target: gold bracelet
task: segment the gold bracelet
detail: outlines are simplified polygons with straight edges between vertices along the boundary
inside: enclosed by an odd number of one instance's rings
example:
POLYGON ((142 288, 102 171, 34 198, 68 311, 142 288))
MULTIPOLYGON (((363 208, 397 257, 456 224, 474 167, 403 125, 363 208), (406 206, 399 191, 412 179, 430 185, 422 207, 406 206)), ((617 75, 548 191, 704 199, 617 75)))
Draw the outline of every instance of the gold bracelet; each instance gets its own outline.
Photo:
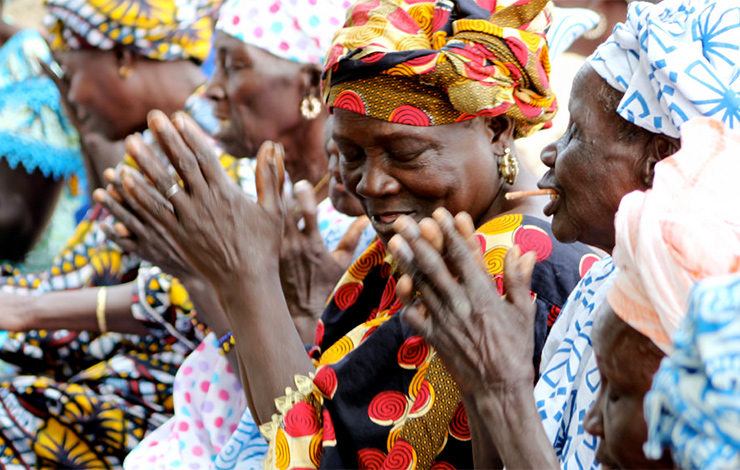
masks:
POLYGON ((99 288, 97 296, 97 304, 96 311, 97 321, 100 333, 103 334, 107 333, 106 314, 106 309, 107 287, 104 286, 99 288))

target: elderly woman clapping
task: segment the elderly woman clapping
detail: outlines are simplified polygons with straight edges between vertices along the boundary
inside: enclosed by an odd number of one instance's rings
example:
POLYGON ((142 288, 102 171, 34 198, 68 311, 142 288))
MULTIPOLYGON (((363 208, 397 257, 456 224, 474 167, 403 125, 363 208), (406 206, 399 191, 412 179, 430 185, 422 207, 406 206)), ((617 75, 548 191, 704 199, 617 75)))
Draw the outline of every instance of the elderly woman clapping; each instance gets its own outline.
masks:
MULTIPOLYGON (((689 117, 705 115, 716 117, 731 127, 738 123, 733 114, 725 111, 737 87, 734 64, 739 58, 733 45, 737 40, 739 10, 734 2, 692 2, 689 9, 680 0, 653 5, 633 3, 626 23, 617 27, 610 39, 599 48, 577 76, 570 105, 571 123, 565 136, 542 152, 542 160, 553 169, 539 182, 541 187, 554 189, 558 195, 544 211, 553 215, 553 232, 563 241, 576 239, 600 246, 611 251, 614 245, 614 215, 622 197, 630 191, 647 189, 652 183, 655 164, 678 149, 678 131, 689 117), (656 94, 657 89, 671 92, 656 94)), ((547 442, 555 448, 558 460, 565 465, 594 465, 598 438, 583 431, 583 417, 595 401, 599 386, 599 377, 591 339, 594 312, 606 302, 606 295, 616 275, 613 261, 607 259, 594 266, 571 296, 545 346, 539 380, 535 389, 535 400, 547 442)), ((621 457, 612 455, 603 458, 611 463, 621 457)), ((639 450, 634 458, 645 459, 639 450)))
MULTIPOLYGON (((134 174, 124 180, 124 188, 173 236, 195 266, 212 282, 232 326, 252 409, 272 447, 267 459, 281 466, 355 467, 375 464, 431 466, 435 461, 456 467, 473 465, 468 429, 458 390, 434 352, 395 315, 402 306, 395 294, 397 271, 384 245, 393 234, 393 223, 404 214, 421 220, 439 207, 471 212, 490 276, 500 278, 502 256, 516 239, 537 249, 537 323, 523 335, 543 344, 549 316, 555 317, 562 306, 563 294, 580 278, 580 269, 597 258, 581 245, 568 248, 552 240, 547 224, 531 215, 539 211, 538 203, 505 200, 507 191, 527 188, 527 175, 517 175, 511 141, 544 126, 556 108, 546 77, 548 59, 542 32, 548 21, 544 0, 486 3, 463 0, 450 2, 360 1, 349 9, 346 26, 337 33, 324 71, 324 96, 335 115, 333 138, 340 152, 341 176, 348 191, 359 199, 380 238, 344 275, 328 304, 317 331, 315 364, 309 360, 290 320, 280 286, 277 259, 283 214, 280 187, 282 147, 267 142, 258 153, 258 204, 251 203, 232 188, 201 143, 198 132, 187 119, 175 115, 172 123, 160 116, 151 123, 154 131, 172 144, 164 148, 186 185, 171 195, 172 210, 143 178, 134 174), (275 405, 273 399, 296 382, 299 389, 275 405)), ((160 190, 174 186, 175 179, 157 170, 159 163, 142 152, 136 156, 141 167, 160 190)))

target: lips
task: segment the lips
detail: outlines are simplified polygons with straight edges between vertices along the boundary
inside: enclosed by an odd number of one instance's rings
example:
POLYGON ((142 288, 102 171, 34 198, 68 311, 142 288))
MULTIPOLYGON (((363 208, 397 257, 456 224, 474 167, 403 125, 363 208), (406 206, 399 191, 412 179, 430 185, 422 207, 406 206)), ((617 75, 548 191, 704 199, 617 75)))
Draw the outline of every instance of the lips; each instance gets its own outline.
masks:
POLYGON ((410 216, 415 212, 411 211, 404 211, 392 212, 388 212, 369 214, 374 228, 379 234, 384 233, 390 234, 394 232, 392 227, 394 222, 403 215, 408 215, 410 216))
POLYGON ((537 184, 538 188, 543 189, 549 189, 556 192, 550 195, 550 201, 543 209, 545 216, 552 216, 557 212, 561 204, 561 191, 556 187, 557 185, 552 181, 553 177, 551 176, 552 171, 549 171, 537 184))

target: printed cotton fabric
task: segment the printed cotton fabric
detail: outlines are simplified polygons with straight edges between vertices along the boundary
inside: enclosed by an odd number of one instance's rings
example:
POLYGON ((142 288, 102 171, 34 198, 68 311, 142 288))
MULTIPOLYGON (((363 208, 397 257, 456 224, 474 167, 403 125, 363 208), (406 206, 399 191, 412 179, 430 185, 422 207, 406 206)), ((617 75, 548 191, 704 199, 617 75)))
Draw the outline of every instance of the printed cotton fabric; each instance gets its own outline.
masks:
POLYGON ((649 431, 649 439, 645 446, 646 455, 656 459, 660 458, 664 448, 669 449, 678 468, 689 470, 700 469, 723 469, 740 468, 740 428, 737 421, 740 416, 740 343, 736 340, 740 335, 740 278, 736 275, 709 279, 698 284, 691 294, 687 317, 674 334, 674 351, 671 357, 664 359, 653 380, 653 385, 645 399, 645 413, 649 431))
POLYGON ((385 121, 418 126, 435 126, 468 120, 478 116, 509 116, 515 120, 516 137, 523 137, 547 125, 557 110, 556 100, 549 83, 550 66, 545 31, 551 20, 548 0, 360 0, 350 8, 344 28, 338 31, 327 56, 323 80, 323 96, 329 107, 344 109, 385 121))
POLYGON ((12 170, 21 165, 29 174, 38 169, 44 176, 58 180, 83 172, 83 164, 77 132, 69 120, 60 100, 59 91, 51 79, 45 75, 38 62, 42 61, 53 68, 58 68, 45 41, 37 31, 29 29, 20 31, 7 40, 0 50, 0 158, 5 159, 12 170))
POLYGON ((737 65, 740 61, 740 6, 735 0, 665 0, 655 5, 645 2, 631 2, 626 23, 616 25, 613 33, 588 60, 593 69, 614 88, 625 93, 616 112, 623 118, 652 132, 678 137, 681 126, 693 117, 708 116, 722 121, 729 127, 733 128, 740 124, 740 76, 737 65))
POLYGON ((47 29, 52 50, 76 50, 87 49, 110 50, 120 47, 152 59, 163 61, 185 59, 201 62, 205 60, 210 50, 216 14, 221 1, 217 0, 45 0, 47 15, 44 20, 47 29))
POLYGON ((325 53, 329 48, 334 32, 343 24, 345 11, 351 3, 347 0, 267 0, 263 1, 243 0, 226 0, 221 9, 216 29, 286 60, 309 64, 320 64, 323 60, 325 53))
MULTIPOLYGON (((320 350, 314 356, 317 369, 313 378, 297 377, 298 390, 276 401, 281 415, 261 428, 271 446, 265 464, 282 468, 381 468, 473 468, 470 430, 457 387, 432 348, 402 322, 397 314, 402 305, 395 293, 397 276, 392 258, 380 241, 376 241, 350 268, 338 285, 317 329, 316 343, 320 350)), ((502 286, 503 257, 511 246, 518 244, 524 252, 534 251, 538 254, 532 282, 537 307, 536 344, 541 347, 550 324, 555 320, 565 299, 580 277, 598 257, 581 244, 563 245, 554 240, 548 223, 528 216, 512 215, 492 220, 478 230, 477 238, 485 257, 488 272, 500 290, 502 286)))

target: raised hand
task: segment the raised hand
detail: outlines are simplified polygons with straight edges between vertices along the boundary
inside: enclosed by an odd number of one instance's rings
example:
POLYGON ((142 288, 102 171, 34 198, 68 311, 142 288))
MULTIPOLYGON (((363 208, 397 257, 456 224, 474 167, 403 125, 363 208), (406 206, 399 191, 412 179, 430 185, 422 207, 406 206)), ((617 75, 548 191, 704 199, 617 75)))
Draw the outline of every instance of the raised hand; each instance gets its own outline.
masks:
POLYGON ((149 116, 149 126, 182 181, 182 187, 147 146, 138 139, 130 139, 127 150, 151 184, 131 173, 122 175, 123 190, 130 194, 139 207, 167 230, 193 266, 217 288, 259 275, 267 269, 278 269, 284 212, 281 192, 283 176, 283 147, 268 141, 258 151, 257 180, 258 203, 253 202, 225 173, 201 129, 185 113, 176 113, 171 122, 162 112, 152 111, 149 116))
POLYGON ((295 204, 287 205, 297 207, 302 217, 286 217, 280 256, 280 277, 283 290, 290 312, 304 342, 309 343, 313 342, 316 325, 329 296, 342 275, 349 267, 352 261, 352 256, 364 229, 370 223, 366 216, 361 217, 352 224, 335 251, 331 252, 327 249, 319 231, 317 217, 317 206, 313 188, 307 181, 300 181, 294 185, 295 204), (298 227, 299 220, 303 220, 303 228, 298 227))
POLYGON ((394 227, 398 233, 390 241, 388 246, 405 274, 398 284, 397 291, 407 306, 403 313, 403 319, 419 332, 438 352, 465 395, 525 384, 530 387, 533 382, 534 372, 531 359, 534 347, 534 326, 535 308, 529 290, 532 271, 536 258, 531 254, 520 255, 518 247, 510 249, 505 259, 504 278, 506 297, 500 297, 491 279, 481 268, 472 244, 468 241, 474 232, 472 221, 465 213, 454 219, 444 208, 434 212, 434 220, 426 219, 417 225, 410 217, 399 218, 394 227))

